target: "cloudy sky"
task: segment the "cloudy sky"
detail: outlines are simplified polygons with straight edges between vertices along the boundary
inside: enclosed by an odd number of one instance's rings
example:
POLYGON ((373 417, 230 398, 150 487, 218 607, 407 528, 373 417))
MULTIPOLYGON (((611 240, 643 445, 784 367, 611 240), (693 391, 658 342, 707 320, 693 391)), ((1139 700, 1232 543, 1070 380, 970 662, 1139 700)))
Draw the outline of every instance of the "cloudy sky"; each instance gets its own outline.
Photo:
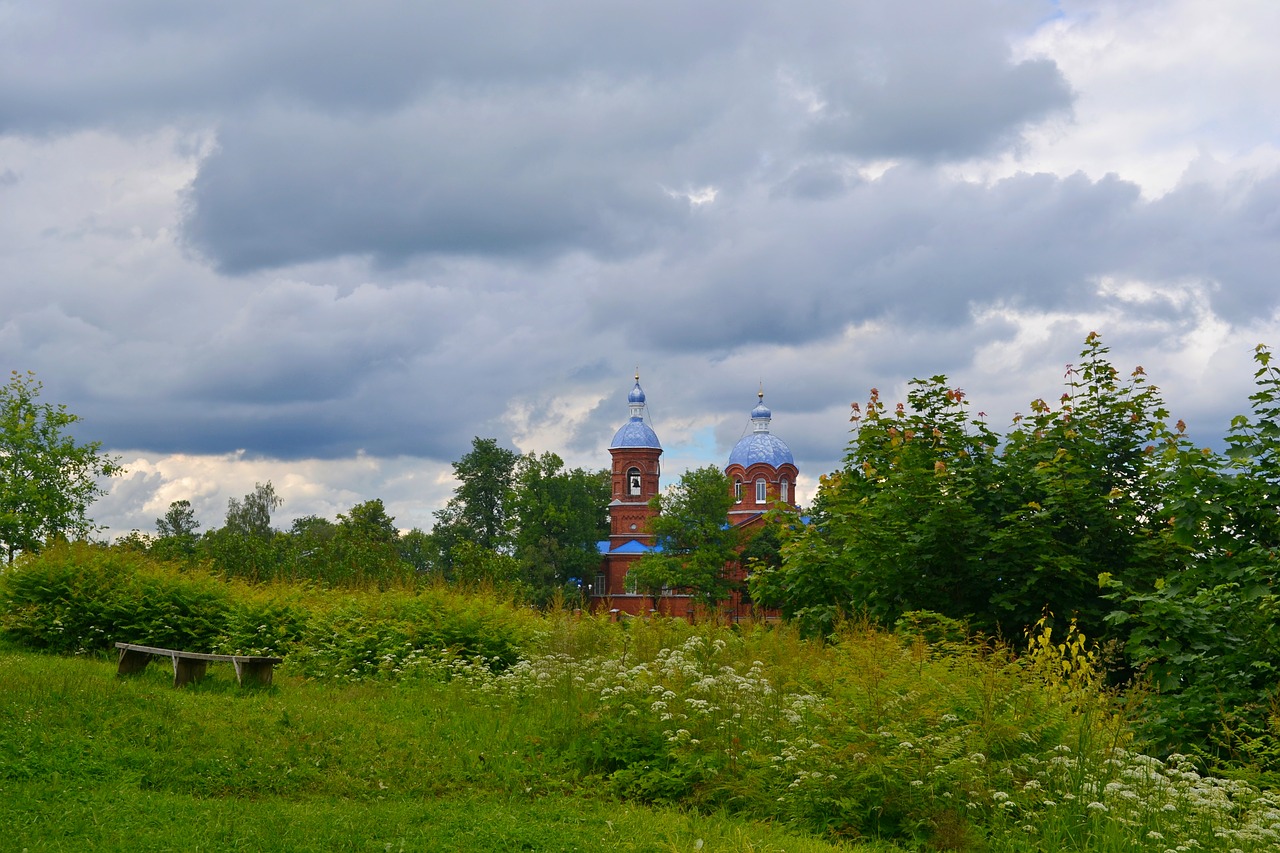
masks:
POLYGON ((322 3, 0 0, 0 368, 36 371, 46 398, 82 416, 78 437, 100 441, 128 467, 91 513, 114 532, 152 528, 172 500, 191 499, 205 528, 221 525, 227 501, 270 479, 285 501, 276 523, 381 497, 401 527, 426 526, 451 491, 450 466, 479 434, 524 452, 554 450, 572 465, 603 467, 638 366, 671 481, 688 466, 725 462, 763 382, 775 432, 793 447, 807 498, 819 474, 836 468, 848 437, 848 406, 874 386, 896 399, 911 377, 947 373, 1001 429, 1031 398, 1055 395, 1087 332, 1099 330, 1121 368, 1142 364, 1203 444, 1218 441, 1232 415, 1247 410, 1253 345, 1280 342, 1280 5, 1271 0, 858 0, 602 3, 597 0, 322 3))

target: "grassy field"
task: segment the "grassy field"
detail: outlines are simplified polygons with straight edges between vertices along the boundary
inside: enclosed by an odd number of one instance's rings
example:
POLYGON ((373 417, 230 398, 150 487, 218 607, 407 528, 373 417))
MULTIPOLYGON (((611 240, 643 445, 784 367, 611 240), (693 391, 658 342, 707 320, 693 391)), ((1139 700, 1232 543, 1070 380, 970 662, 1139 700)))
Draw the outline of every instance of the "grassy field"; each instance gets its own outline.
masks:
POLYGON ((0 660, 0 851, 501 851, 520 850, 721 851, 822 851, 855 849, 745 820, 628 804, 568 772, 559 757, 543 753, 525 721, 469 708, 464 692, 448 685, 424 684, 407 688, 315 684, 285 677, 269 690, 241 690, 228 666, 214 666, 204 683, 175 691, 163 660, 135 678, 117 680, 112 661, 5 651, 0 660))
POLYGON ((1236 762, 1230 779, 1213 775, 1205 756, 1154 753, 1138 737, 1145 694, 1108 689, 1103 660, 1072 624, 1041 625, 1017 646, 970 636, 925 613, 897 634, 865 624, 845 624, 827 641, 807 641, 791 625, 694 625, 662 618, 619 622, 564 610, 540 613, 500 599, 451 589, 331 590, 313 586, 227 584, 203 573, 129 560, 112 550, 58 548, 1 576, 0 738, 0 850, 88 850, 953 850, 1014 853, 1051 850, 1255 853, 1280 849, 1280 798, 1257 769, 1236 762), (115 637, 179 648, 283 654, 273 689, 241 690, 227 665, 214 666, 203 683, 177 691, 163 662, 122 680, 106 651, 115 637))

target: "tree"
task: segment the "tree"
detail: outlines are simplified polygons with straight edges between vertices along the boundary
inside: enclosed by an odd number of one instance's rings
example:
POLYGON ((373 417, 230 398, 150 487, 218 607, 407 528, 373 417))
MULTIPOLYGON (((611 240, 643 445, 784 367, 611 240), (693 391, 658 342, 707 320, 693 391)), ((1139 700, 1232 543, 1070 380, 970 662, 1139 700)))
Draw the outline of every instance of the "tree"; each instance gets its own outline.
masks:
POLYGON ((194 556, 198 539, 197 531, 201 524, 196 520, 190 500, 180 500, 172 502, 164 517, 156 519, 157 536, 150 544, 149 552, 156 556, 167 559, 187 559, 194 556))
POLYGON ((43 387, 31 373, 12 372, 9 382, 0 388, 0 544, 9 565, 20 552, 37 552, 49 538, 88 534, 94 528, 86 513, 89 505, 104 492, 97 478, 114 476, 122 472, 117 459, 100 453, 100 442, 79 444, 66 431, 81 418, 66 411, 65 406, 36 402, 43 387))
POLYGON ((403 571, 399 548, 399 532, 394 525, 394 518, 387 516, 381 499, 373 499, 356 505, 346 514, 339 514, 335 533, 331 545, 329 563, 335 580, 361 585, 370 581, 383 586, 408 572, 403 571))
POLYGON ((874 389, 865 412, 854 406, 855 431, 842 470, 821 479, 811 524, 788 537, 781 568, 753 574, 755 600, 777 606, 811 633, 827 633, 842 614, 864 613, 889 626, 906 611, 927 610, 969 623, 975 629, 1016 637, 1048 609, 1062 617, 1076 617, 1087 635, 1101 638, 1107 630, 1104 618, 1112 608, 1097 578, 1107 572, 1144 591, 1181 564, 1188 551, 1173 535, 1171 508, 1179 495, 1174 474, 1184 456, 1158 452, 1176 441, 1164 424, 1168 413, 1140 367, 1125 380, 1109 363, 1099 336, 1090 334, 1056 407, 1039 398, 1003 439, 970 414, 967 397, 941 376, 912 381, 907 405, 899 404, 890 415, 874 389))
POLYGON ((507 518, 511 497, 513 473, 518 456, 515 452, 498 446, 496 439, 482 439, 477 437, 472 440, 472 449, 453 465, 454 476, 459 482, 454 494, 445 507, 435 513, 433 536, 443 568, 448 576, 453 564, 453 553, 459 541, 467 541, 487 550, 509 554, 511 547, 507 518))
POLYGON ((1035 622, 1046 607, 1059 615, 1076 617, 1081 630, 1093 638, 1115 633, 1103 623, 1111 608, 1097 579, 1105 572, 1137 589, 1150 590, 1157 580, 1179 570, 1189 553, 1174 535, 1171 508, 1179 493, 1177 438, 1165 425, 1169 415, 1159 394, 1139 366, 1125 378, 1107 361, 1107 350, 1096 333, 1089 334, 1078 364, 1067 368, 1065 390, 1055 408, 1042 399, 1031 402, 1031 413, 1018 421, 1006 436, 1000 459, 1005 516, 993 520, 993 534, 986 555, 991 610, 997 622, 1016 631, 1035 622))
POLYGON ((564 470, 561 457, 549 452, 541 455, 530 454, 521 458, 516 464, 508 514, 514 534, 514 554, 519 564, 522 578, 537 603, 546 603, 559 590, 563 590, 572 578, 582 578, 595 571, 601 560, 595 544, 608 534, 607 514, 611 490, 608 471, 564 470))
POLYGON ((701 598, 708 607, 714 607, 729 596, 731 585, 726 569, 736 559, 742 533, 725 522, 734 500, 730 481, 716 466, 709 466, 684 472, 677 484, 653 498, 651 503, 660 513, 649 522, 656 549, 640 558, 628 573, 628 580, 638 589, 652 592, 664 588, 687 590, 701 598))
POLYGON ((911 382, 907 405, 898 403, 891 414, 874 388, 865 409, 854 403, 851 420, 856 426, 841 470, 820 478, 818 493, 806 527, 782 529, 782 566, 756 569, 748 582, 755 602, 779 609, 809 634, 827 635, 841 618, 858 611, 889 624, 904 610, 930 609, 951 614, 968 614, 985 609, 983 550, 987 531, 984 519, 1003 514, 999 491, 993 488, 996 438, 980 418, 972 418, 965 393, 949 386, 944 375, 911 382))
POLYGON ((1172 494, 1168 504, 1174 535, 1186 549, 1187 559, 1149 585, 1139 584, 1119 573, 1106 573, 1100 580, 1114 607, 1108 618, 1117 632, 1127 636, 1125 649, 1132 664, 1148 674, 1156 690, 1147 721, 1168 744, 1201 753, 1212 761, 1229 760, 1280 774, 1280 570, 1280 372, 1271 362, 1271 352, 1261 345, 1255 351, 1257 391, 1250 397, 1253 412, 1233 419, 1228 432, 1226 457, 1191 445, 1180 429, 1160 452, 1171 461, 1172 494))
POLYGON ((191 503, 187 499, 172 502, 164 517, 156 519, 157 535, 163 537, 195 537, 200 524, 195 518, 191 503))
POLYGON ((229 498, 224 525, 221 529, 210 531, 202 541, 202 547, 208 550, 216 566, 227 575, 248 577, 259 581, 277 577, 284 553, 275 541, 276 532, 271 525, 271 512, 282 504, 271 483, 256 483, 254 490, 242 499, 229 498))
POLYGON ((265 484, 256 483, 253 492, 245 496, 243 500, 232 498, 228 500, 228 508, 224 523, 224 527, 233 531, 238 535, 263 539, 269 539, 273 532, 271 525, 271 513, 282 505, 283 501, 276 495, 273 484, 269 481, 265 484))
POLYGON ((454 542, 464 539, 490 551, 510 552, 511 542, 507 528, 507 509, 511 500, 512 476, 518 457, 515 452, 498 446, 498 438, 471 438, 471 451, 453 464, 453 475, 459 482, 445 508, 435 512, 435 528, 449 547, 441 549, 447 562, 454 542))
POLYGON ((398 549, 400 560, 408 569, 420 574, 430 572, 434 567, 433 562, 438 556, 433 546, 431 535, 419 528, 415 527, 401 535, 398 545, 398 549))
POLYGON ((286 536, 289 555, 287 559, 292 579, 327 579, 329 572, 329 562, 333 539, 336 535, 336 525, 325 518, 311 514, 294 519, 286 536))

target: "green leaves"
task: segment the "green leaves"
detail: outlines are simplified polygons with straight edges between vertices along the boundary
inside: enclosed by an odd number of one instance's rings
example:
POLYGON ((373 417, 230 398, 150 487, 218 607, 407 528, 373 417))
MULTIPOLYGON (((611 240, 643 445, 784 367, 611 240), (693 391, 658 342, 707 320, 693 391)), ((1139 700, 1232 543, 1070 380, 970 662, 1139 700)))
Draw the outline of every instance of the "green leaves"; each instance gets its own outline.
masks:
POLYGON ((21 552, 37 552, 49 539, 88 534, 93 528, 86 509, 104 491, 97 479, 122 472, 117 459, 99 453, 100 443, 78 444, 66 431, 80 419, 62 406, 36 402, 42 387, 32 373, 12 372, 9 382, 0 388, 0 545, 9 564, 21 552))
POLYGON ((678 483, 653 499, 653 504, 660 513, 649 522, 659 550, 642 557, 628 572, 628 581, 644 592, 655 592, 664 588, 689 590, 711 608, 730 595, 732 581, 725 574, 726 566, 737 559, 737 548, 741 541, 741 531, 726 524, 725 520, 734 501, 731 485, 727 477, 715 465, 685 471, 678 483))
POLYGON ((965 395, 940 376, 912 382, 907 403, 889 412, 874 388, 865 409, 853 406, 855 429, 843 469, 821 480, 811 525, 786 537, 782 565, 752 579, 757 599, 774 602, 811 633, 829 634, 841 616, 861 613, 888 625, 908 610, 930 610, 988 633, 1017 634, 1046 610, 1075 619, 1086 636, 1123 645, 1125 671, 1147 673, 1157 689, 1149 719, 1153 736, 1216 760, 1273 761, 1280 749, 1243 748, 1236 731, 1265 732, 1280 695, 1280 377, 1265 346, 1257 349, 1252 413, 1232 419, 1225 457, 1192 444, 1181 421, 1170 429, 1165 404, 1141 367, 1124 376, 1111 365, 1099 335, 1089 335, 1077 365, 1068 366, 1056 405, 1036 398, 1002 438, 968 415, 965 395))
POLYGON ((508 513, 514 535, 515 553, 523 579, 536 603, 545 604, 573 580, 594 575, 600 559, 595 543, 607 536, 607 507, 610 496, 609 476, 607 471, 566 470, 559 456, 550 452, 540 455, 530 454, 517 461, 508 513))
POLYGON ((790 615, 807 614, 809 630, 824 630, 835 609, 868 614, 889 625, 907 610, 928 610, 968 622, 977 630, 1015 634, 1036 621, 1046 606, 1061 614, 1075 614, 1086 633, 1097 635, 1110 608, 1096 582, 1099 572, 1110 571, 1144 587, 1177 565, 1186 548, 1175 539, 1165 511, 1177 491, 1170 473, 1179 463, 1178 454, 1154 453, 1169 438, 1164 404, 1140 367, 1124 378, 1108 361, 1099 335, 1088 337, 1078 364, 1066 368, 1065 388, 1054 404, 1036 398, 1003 438, 990 429, 981 413, 974 417, 966 394, 941 375, 911 382, 907 402, 889 411, 874 388, 865 409, 854 405, 855 430, 842 470, 822 480, 811 526, 794 533, 785 547, 782 567, 755 583, 790 615))

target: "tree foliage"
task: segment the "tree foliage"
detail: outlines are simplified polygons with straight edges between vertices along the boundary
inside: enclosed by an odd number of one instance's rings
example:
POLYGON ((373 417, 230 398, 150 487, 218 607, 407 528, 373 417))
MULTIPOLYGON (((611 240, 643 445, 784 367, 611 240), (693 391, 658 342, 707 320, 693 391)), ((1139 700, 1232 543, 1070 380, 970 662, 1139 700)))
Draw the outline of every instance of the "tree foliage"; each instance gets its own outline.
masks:
POLYGON ((1055 406, 1037 398, 1003 439, 987 425, 983 414, 971 415, 968 397, 941 376, 912 382, 907 402, 889 412, 874 388, 865 411, 854 405, 855 429, 843 469, 821 480, 812 524, 787 542, 782 568, 761 575, 756 596, 776 603, 816 633, 828 632, 840 615, 860 611, 890 626, 906 611, 927 610, 965 621, 981 631, 1018 636, 1046 610, 1075 617, 1084 631, 1097 637, 1111 608, 1097 582, 1101 572, 1123 575, 1144 588, 1177 566, 1187 550, 1174 538, 1167 508, 1173 487, 1168 472, 1179 456, 1158 450, 1178 443, 1166 428, 1163 402, 1140 368, 1124 379, 1106 360, 1107 349, 1096 334, 1088 336, 1078 367, 1068 367, 1065 389, 1055 406))
POLYGON ((242 499, 230 498, 223 527, 208 532, 201 543, 200 550, 212 559, 214 566, 225 575, 260 580, 266 580, 279 577, 286 562, 286 551, 281 545, 271 524, 271 513, 282 505, 282 501, 276 494, 272 483, 255 483, 254 490, 242 499))
POLYGON ((1181 421, 1169 428, 1165 403, 1140 366, 1125 377, 1111 365, 1099 336, 1091 334, 1055 405, 1037 398, 1002 437, 969 412, 969 400, 942 376, 912 382, 907 402, 889 412, 874 388, 865 411, 854 405, 854 431, 842 469, 821 479, 810 525, 784 533, 782 564, 751 575, 756 601, 775 605, 813 634, 829 634, 841 617, 863 613, 889 626, 909 611, 929 611, 986 633, 1020 636, 1047 611, 1072 620, 1092 639, 1116 641, 1124 651, 1123 672, 1149 674, 1156 689, 1150 723, 1169 741, 1280 770, 1280 599, 1277 595, 1277 553, 1280 548, 1280 378, 1266 348, 1258 348, 1252 414, 1233 419, 1224 456, 1192 444, 1181 421))
POLYGON ((86 513, 89 505, 104 492, 97 479, 122 472, 117 459, 100 453, 100 442, 79 443, 67 432, 81 418, 66 411, 65 406, 37 402, 43 385, 30 373, 12 372, 8 383, 0 387, 0 546, 9 565, 20 552, 37 552, 49 539, 87 534, 94 528, 86 513))
POLYGON ((600 560, 594 544, 607 534, 607 510, 610 488, 607 471, 565 470, 563 460, 554 453, 519 455, 498 446, 495 439, 474 438, 471 450, 452 466, 459 484, 447 505, 436 513, 436 522, 430 534, 427 555, 418 554, 447 580, 521 586, 522 593, 537 603, 546 603, 571 582, 592 572, 600 560))
POLYGON ((201 524, 195 517, 194 509, 190 501, 185 499, 172 502, 165 515, 156 519, 156 537, 151 541, 147 550, 153 555, 164 559, 179 560, 189 559, 195 555, 199 537, 197 532, 201 524))
POLYGON ((641 591, 653 593, 664 588, 686 590, 697 596, 709 607, 714 607, 731 593, 731 582, 725 568, 737 559, 737 549, 742 541, 741 531, 725 523, 734 500, 730 481, 718 467, 708 466, 684 472, 678 483, 653 498, 651 505, 660 513, 649 522, 657 548, 639 559, 628 573, 628 581, 641 591))
POLYGON ((1178 448, 1165 450, 1175 461, 1169 510, 1177 539, 1188 555, 1177 571, 1169 571, 1146 588, 1120 573, 1103 575, 1102 582, 1114 607, 1108 620, 1126 639, 1126 651, 1133 664, 1149 674, 1157 691, 1150 723, 1173 743, 1200 743, 1213 760, 1231 760, 1280 774, 1280 503, 1280 372, 1271 363, 1271 352, 1261 345, 1255 352, 1257 390, 1251 397, 1252 413, 1232 419, 1225 456, 1193 447, 1179 434, 1178 448))
POLYGON ((454 495, 444 507, 435 513, 435 524, 432 532, 437 551, 439 568, 447 578, 451 575, 457 543, 467 541, 489 551, 509 553, 512 545, 507 519, 511 498, 515 465, 519 457, 515 452, 499 446, 496 439, 475 437, 470 451, 453 464, 454 476, 459 482, 454 495))
POLYGON ((400 558, 399 541, 400 535, 394 524, 394 519, 386 514, 383 502, 378 498, 355 505, 347 514, 339 514, 334 536, 330 540, 326 561, 335 578, 358 586, 371 581, 384 588, 393 581, 407 574, 400 558))
POLYGON ((573 580, 593 575, 601 560, 595 544, 607 535, 607 506, 612 491, 608 471, 565 470, 562 458, 548 451, 540 456, 532 453, 520 458, 516 465, 508 513, 514 540, 514 554, 518 562, 521 577, 535 601, 544 605, 558 591, 564 591, 573 580))

